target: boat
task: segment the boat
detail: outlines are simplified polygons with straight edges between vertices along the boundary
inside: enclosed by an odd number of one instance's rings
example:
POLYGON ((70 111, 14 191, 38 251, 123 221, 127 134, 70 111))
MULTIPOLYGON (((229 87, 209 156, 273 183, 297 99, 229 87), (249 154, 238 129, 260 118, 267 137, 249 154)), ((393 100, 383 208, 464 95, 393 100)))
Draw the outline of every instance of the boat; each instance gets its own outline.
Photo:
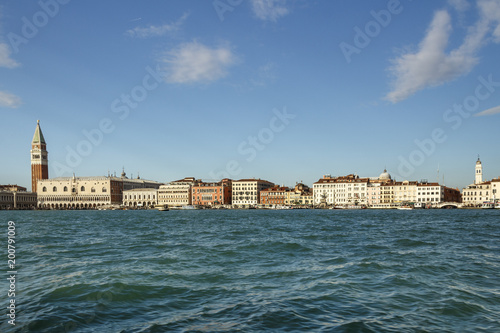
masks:
POLYGON ((159 211, 169 211, 168 205, 157 205, 155 208, 159 211))
POLYGON ((366 209, 367 207, 363 205, 349 205, 345 208, 348 209, 366 209))
POLYGON ((425 209, 425 205, 423 203, 419 202, 418 202, 414 204, 414 208, 419 209, 425 209))
POLYGON ((410 206, 401 206, 396 209, 400 210, 413 210, 414 208, 410 206))
POLYGON ((496 207, 494 203, 490 202, 484 202, 481 207, 483 209, 494 209, 496 207))

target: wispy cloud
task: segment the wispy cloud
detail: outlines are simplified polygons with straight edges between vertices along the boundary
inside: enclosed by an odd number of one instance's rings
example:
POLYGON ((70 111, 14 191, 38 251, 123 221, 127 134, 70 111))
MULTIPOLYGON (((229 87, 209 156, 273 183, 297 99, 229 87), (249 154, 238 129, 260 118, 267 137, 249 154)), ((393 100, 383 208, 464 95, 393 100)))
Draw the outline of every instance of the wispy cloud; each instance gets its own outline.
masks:
MULTIPOLYGON (((160 37, 166 35, 166 34, 175 32, 179 30, 189 15, 186 13, 175 22, 161 25, 152 25, 145 27, 136 27, 133 29, 127 30, 125 34, 131 37, 139 38, 143 38, 160 37)), ((139 18, 135 20, 140 20, 139 18)))
POLYGON ((181 83, 183 84, 214 81, 224 77, 228 74, 228 68, 236 63, 237 58, 233 53, 231 49, 228 45, 215 48, 211 48, 195 41, 188 43, 184 43, 177 48, 168 52, 159 60, 166 64, 165 73, 166 71, 166 81, 170 83, 181 83))
POLYGON ((253 0, 251 1, 253 11, 258 18, 262 20, 268 21, 272 21, 274 22, 281 17, 285 16, 289 13, 289 9, 286 5, 286 0, 253 0))
POLYGON ((466 0, 448 0, 448 3, 459 12, 463 12, 469 9, 470 5, 468 1, 466 0))
POLYGON ((496 106, 498 107, 491 108, 487 110, 483 111, 479 113, 475 114, 475 116, 486 116, 498 114, 500 113, 500 106, 496 106))
POLYGON ((22 103, 21 99, 17 96, 7 92, 4 92, 0 91, 0 107, 15 108, 19 107, 22 103))
MULTIPOLYGON (((392 90, 384 98, 394 103, 402 101, 417 92, 428 87, 438 86, 467 74, 479 63, 478 53, 482 47, 488 43, 488 37, 491 33, 496 42, 500 41, 500 3, 495 0, 477 0, 480 17, 474 26, 470 27, 461 46, 448 52, 446 51, 452 30, 451 17, 445 9, 435 13, 433 20, 416 52, 408 52, 393 60, 392 65, 389 69, 393 77, 392 90)), ((466 6, 461 1, 452 1, 458 6, 466 6)))
POLYGON ((8 45, 4 43, 0 43, 0 67, 10 68, 14 68, 19 66, 19 63, 12 59, 11 56, 11 51, 8 45))

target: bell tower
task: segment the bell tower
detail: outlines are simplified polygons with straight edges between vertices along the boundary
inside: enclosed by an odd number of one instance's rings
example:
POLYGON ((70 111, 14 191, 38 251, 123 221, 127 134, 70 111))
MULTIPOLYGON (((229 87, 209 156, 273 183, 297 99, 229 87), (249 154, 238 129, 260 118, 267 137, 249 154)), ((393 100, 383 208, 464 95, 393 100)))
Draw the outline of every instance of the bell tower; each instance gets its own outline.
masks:
POLYGON ((475 170, 475 180, 474 184, 480 184, 483 182, 482 177, 482 164, 478 155, 478 159, 476 163, 475 170))
POLYGON ((44 138, 40 127, 39 120, 37 120, 37 127, 36 127, 32 142, 31 157, 31 165, 32 187, 32 191, 35 192, 37 191, 37 180, 42 179, 48 179, 48 153, 46 149, 46 143, 44 138))

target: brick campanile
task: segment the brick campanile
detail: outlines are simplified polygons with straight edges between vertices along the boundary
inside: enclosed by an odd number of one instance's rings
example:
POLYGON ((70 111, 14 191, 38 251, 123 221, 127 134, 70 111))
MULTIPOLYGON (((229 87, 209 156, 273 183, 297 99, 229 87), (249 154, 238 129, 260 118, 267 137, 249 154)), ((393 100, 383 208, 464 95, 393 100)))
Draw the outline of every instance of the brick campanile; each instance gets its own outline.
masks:
POLYGON ((48 179, 48 153, 46 149, 46 143, 41 130, 39 121, 38 119, 36 129, 33 138, 32 142, 31 157, 31 165, 32 187, 32 191, 37 193, 37 180, 42 179, 48 179))

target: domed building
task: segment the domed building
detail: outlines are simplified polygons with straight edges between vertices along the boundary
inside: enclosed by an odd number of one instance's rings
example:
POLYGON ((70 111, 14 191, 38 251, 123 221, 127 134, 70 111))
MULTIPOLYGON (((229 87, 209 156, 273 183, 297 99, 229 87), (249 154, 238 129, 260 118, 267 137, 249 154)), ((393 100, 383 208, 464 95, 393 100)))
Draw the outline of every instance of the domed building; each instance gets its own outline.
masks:
POLYGON ((392 179, 391 175, 388 173, 386 169, 384 169, 384 172, 380 174, 379 178, 377 179, 384 181, 391 181, 392 179))

